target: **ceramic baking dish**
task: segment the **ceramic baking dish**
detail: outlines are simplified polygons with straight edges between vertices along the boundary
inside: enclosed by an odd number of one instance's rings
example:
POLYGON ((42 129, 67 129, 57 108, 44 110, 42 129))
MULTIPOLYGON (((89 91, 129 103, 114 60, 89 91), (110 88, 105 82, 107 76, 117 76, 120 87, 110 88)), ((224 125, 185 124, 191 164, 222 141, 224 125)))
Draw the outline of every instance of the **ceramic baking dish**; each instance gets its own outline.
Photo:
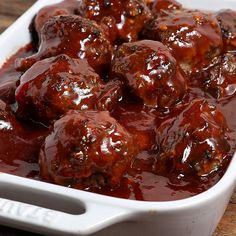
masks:
MULTIPOLYGON (((206 236, 212 234, 224 212, 236 184, 236 156, 234 156, 225 174, 219 182, 207 191, 195 196, 183 200, 164 202, 145 202, 121 199, 86 192, 19 177, 7 174, 0 173, 0 224, 2 224, 49 235, 93 235, 95 236, 138 235, 181 236, 206 236)), ((30 36, 28 30, 28 26, 36 12, 43 6, 59 2, 58 0, 40 0, 29 10, 0 36, 1 53, 0 54, 0 66, 15 52, 30 41, 30 36)), ((225 8, 236 9, 236 0, 182 0, 181 2, 187 7, 214 10, 225 8)))

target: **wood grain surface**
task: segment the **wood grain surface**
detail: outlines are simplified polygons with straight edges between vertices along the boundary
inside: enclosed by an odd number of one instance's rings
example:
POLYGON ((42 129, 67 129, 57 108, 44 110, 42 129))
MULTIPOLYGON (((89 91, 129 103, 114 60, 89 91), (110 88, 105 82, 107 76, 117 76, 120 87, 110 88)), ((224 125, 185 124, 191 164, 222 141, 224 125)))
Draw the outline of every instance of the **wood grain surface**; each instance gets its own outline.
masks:
MULTIPOLYGON (((35 2, 37 1, 33 0, 0 0, 0 33, 19 17, 22 13, 26 10, 35 2)), ((236 236, 236 192, 235 190, 234 194, 231 199, 227 209, 216 230, 213 236, 236 236)), ((28 236, 32 236, 37 234, 35 234, 29 233, 9 228, 1 226, 0 227, 0 236, 21 236, 19 235, 28 236)), ((203 235, 198 235, 201 236, 203 235)))

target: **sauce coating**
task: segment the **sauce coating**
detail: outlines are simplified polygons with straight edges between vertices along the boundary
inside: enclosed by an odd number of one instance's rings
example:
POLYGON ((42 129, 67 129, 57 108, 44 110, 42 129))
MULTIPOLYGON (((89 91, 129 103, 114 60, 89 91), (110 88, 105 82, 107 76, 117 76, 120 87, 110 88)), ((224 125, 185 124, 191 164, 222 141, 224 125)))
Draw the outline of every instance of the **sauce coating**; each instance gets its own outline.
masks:
POLYGON ((133 43, 123 43, 115 53, 112 63, 111 70, 112 77, 116 78, 117 77, 124 81, 124 82, 135 95, 142 99, 145 105, 160 108, 169 108, 180 101, 186 92, 187 90, 187 79, 175 59, 170 53, 167 47, 166 47, 160 42, 148 40, 143 40, 133 43))
POLYGON ((166 15, 154 18, 147 25, 143 32, 143 37, 160 41, 169 48, 180 64, 182 68, 187 74, 194 73, 202 68, 207 67, 211 64, 212 59, 220 55, 222 51, 223 47, 222 37, 220 33, 221 29, 215 16, 209 13, 205 13, 197 10, 188 10, 184 9, 184 10, 169 11, 166 15))
POLYGON ((35 63, 34 65, 21 76, 20 83, 15 93, 16 101, 18 106, 16 112, 18 116, 27 120, 29 118, 42 123, 48 124, 59 118, 63 114, 72 109, 77 110, 86 110, 90 109, 107 110, 111 109, 119 100, 122 96, 121 87, 121 82, 117 81, 113 83, 113 82, 104 83, 100 77, 87 62, 86 60, 74 59, 62 54, 58 56, 45 59, 35 63), (104 96, 111 93, 110 91, 111 83, 113 87, 109 102, 104 101, 104 96))
POLYGON ((46 180, 51 180, 55 183, 67 186, 81 188, 102 187, 106 185, 110 187, 115 187, 120 184, 120 180, 129 165, 134 157, 138 150, 134 144, 134 140, 127 130, 120 125, 107 111, 69 111, 60 119, 54 123, 53 131, 46 139, 40 151, 39 162, 42 178, 46 180))
POLYGON ((106 38, 101 28, 94 22, 76 15, 60 15, 51 17, 44 25, 40 32, 40 45, 37 53, 27 58, 18 59, 16 63, 16 68, 20 71, 24 71, 28 69, 36 62, 49 57, 56 56, 61 54, 65 54, 73 58, 86 59, 91 66, 99 73, 101 73, 108 68, 109 63, 111 58, 111 46, 109 42, 106 38))
POLYGON ((201 193, 217 183, 224 173, 235 151, 236 131, 236 118, 235 73, 236 63, 235 59, 234 28, 228 18, 236 13, 232 11, 212 13, 183 9, 181 5, 171 0, 157 0, 147 6, 143 0, 130 0, 125 7, 122 1, 92 1, 94 5, 84 8, 90 1, 68 1, 40 10, 34 21, 34 30, 39 36, 39 47, 29 46, 21 49, 4 64, 0 70, 0 144, 1 150, 0 171, 116 197, 149 201, 163 201, 181 199, 201 193), (117 7, 117 16, 109 17, 111 4, 117 7), (85 98, 85 93, 81 94, 77 90, 89 88, 89 96, 85 98), (126 17, 123 26, 119 26, 121 17, 126 17), (175 41, 170 41, 170 35, 174 36, 175 41), (150 11, 155 15, 150 20, 150 11), (178 37, 183 39, 183 48, 178 37), (89 109, 80 109, 84 104, 89 109), (188 30, 182 30, 186 23, 188 30), (47 9, 51 9, 51 13, 47 14, 47 9), (16 59, 16 68, 12 65, 16 59), (133 11, 126 9, 132 6, 133 11), (79 99, 81 103, 73 103, 79 99), (111 27, 109 32, 106 27, 111 27), (157 19, 163 19, 162 23, 157 19))

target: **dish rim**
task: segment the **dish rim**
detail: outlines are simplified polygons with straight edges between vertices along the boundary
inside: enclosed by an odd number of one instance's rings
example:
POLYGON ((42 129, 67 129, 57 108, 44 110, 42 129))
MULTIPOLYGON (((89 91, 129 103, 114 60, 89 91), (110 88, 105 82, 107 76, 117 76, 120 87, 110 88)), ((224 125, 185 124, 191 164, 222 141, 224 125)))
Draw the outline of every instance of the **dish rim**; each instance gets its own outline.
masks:
MULTIPOLYGON (((186 207, 196 207, 200 204, 216 198, 227 190, 234 187, 236 183, 236 172, 233 167, 236 166, 236 154, 235 152, 224 174, 219 181, 207 190, 203 192, 193 196, 186 198, 177 200, 163 201, 147 201, 127 199, 110 196, 88 192, 81 190, 73 189, 69 189, 68 193, 78 194, 85 197, 94 198, 99 202, 104 202, 104 201, 124 207, 142 210, 151 209, 157 209, 162 212, 168 212, 170 211, 186 209, 186 207)), ((63 1, 61 0, 52 0, 49 2, 46 0, 39 0, 29 9, 0 35, 0 45, 10 37, 15 31, 18 26, 25 23, 27 21, 29 22, 38 10, 43 6, 54 4, 63 1)), ((63 190, 68 189, 68 187, 60 186, 53 184, 36 180, 29 179, 25 177, 20 177, 11 174, 1 173, 0 178, 0 183, 2 179, 4 182, 6 177, 10 175, 18 181, 21 178, 30 184, 36 183, 43 183, 43 187, 47 186, 53 189, 63 190)), ((0 58, 0 67, 8 60, 10 56, 14 55, 19 49, 26 45, 20 46, 22 47, 15 46, 8 55, 9 56, 4 55, 5 60, 0 58)), ((233 0, 226 0, 230 3, 235 4, 235 10, 236 8, 236 2, 233 0)), ((182 0, 179 2, 189 2, 186 0, 182 0)), ((196 2, 198 0, 191 0, 196 2)), ((23 41, 27 40, 25 37, 23 41)), ((28 40, 30 38, 27 36, 28 40)))

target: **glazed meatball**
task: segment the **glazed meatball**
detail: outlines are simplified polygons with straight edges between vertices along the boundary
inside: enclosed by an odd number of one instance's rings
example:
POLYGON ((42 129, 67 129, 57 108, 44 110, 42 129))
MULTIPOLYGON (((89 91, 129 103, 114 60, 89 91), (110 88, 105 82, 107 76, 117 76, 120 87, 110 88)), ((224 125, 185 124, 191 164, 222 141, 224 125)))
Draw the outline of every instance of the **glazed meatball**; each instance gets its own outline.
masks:
POLYGON ((141 41, 130 43, 124 43, 115 54, 112 63, 112 71, 111 73, 113 78, 117 77, 124 81, 124 82, 133 93, 143 100, 145 105, 153 107, 165 108, 169 108, 181 100, 187 89, 187 83, 186 78, 175 59, 170 53, 167 47, 160 42, 148 40, 141 41))
POLYGON ((182 7, 182 5, 176 1, 174 0, 156 0, 151 4, 150 8, 152 12, 153 13, 154 13, 161 16, 161 15, 165 15, 169 13, 165 13, 167 12, 176 10, 180 10, 182 7))
POLYGON ((133 41, 137 40, 139 32, 141 31, 145 23, 151 18, 151 14, 149 9, 143 1, 144 0, 93 0, 95 1, 87 0, 82 0, 82 8, 80 14, 84 17, 95 21, 101 25, 105 30, 108 34, 108 37, 112 43, 115 41, 133 41))
POLYGON ((79 16, 72 15, 68 16, 56 16, 49 19, 44 25, 41 31, 40 38, 41 36, 41 42, 38 53, 35 54, 30 57, 16 60, 16 68, 19 70, 25 70, 29 68, 37 61, 54 56, 61 54, 65 54, 73 58, 87 59, 89 64, 99 73, 103 73, 103 72, 108 66, 111 59, 111 46, 100 27, 96 26, 98 25, 92 21, 83 18, 79 16))
POLYGON ((39 10, 34 20, 34 26, 36 31, 40 36, 40 32, 43 26, 48 20, 54 16, 66 15, 70 15, 75 13, 79 8, 80 6, 79 1, 75 0, 65 0, 59 3, 47 6, 39 10))
POLYGON ((118 102, 122 95, 120 81, 112 81, 107 84, 104 83, 100 77, 85 60, 77 59, 73 59, 65 55, 58 55, 60 56, 45 59, 34 64, 21 78, 20 86, 16 89, 16 100, 18 107, 17 112, 18 116, 27 119, 31 118, 32 119, 47 124, 52 122, 70 109, 80 110, 97 109, 105 110, 110 109, 118 102))
POLYGON ((223 37, 224 46, 226 50, 236 50, 236 11, 230 10, 223 10, 219 12, 218 12, 216 16, 217 16, 217 19, 220 25, 223 37))
POLYGON ((131 163, 136 153, 136 149, 131 135, 113 118, 105 111, 70 111, 55 123, 52 133, 46 139, 41 149, 39 157, 39 163, 41 171, 41 175, 44 179, 58 184, 80 188, 109 186, 113 188, 118 186, 122 177, 131 163))
POLYGON ((198 99, 193 101, 174 119, 168 120, 161 124, 157 131, 157 141, 160 146, 160 152, 156 159, 155 169, 156 173, 161 173, 167 171, 176 171, 183 175, 188 174, 195 174, 199 176, 206 176, 219 169, 226 158, 230 150, 229 138, 226 134, 226 131, 229 131, 223 114, 214 106, 210 104, 207 101, 198 99))
POLYGON ((187 10, 183 11, 179 11, 171 12, 167 15, 153 19, 147 24, 143 32, 143 37, 146 38, 160 41, 168 47, 184 71, 189 74, 194 73, 197 71, 210 65, 213 59, 221 54, 223 47, 221 30, 216 18, 213 14, 201 12, 196 10, 187 10))
POLYGON ((199 79, 203 84, 203 89, 211 94, 214 98, 219 99, 227 96, 231 96, 235 94, 236 90, 236 52, 231 51, 225 54, 218 58, 218 59, 217 63, 210 67, 201 74, 201 78, 199 79))

